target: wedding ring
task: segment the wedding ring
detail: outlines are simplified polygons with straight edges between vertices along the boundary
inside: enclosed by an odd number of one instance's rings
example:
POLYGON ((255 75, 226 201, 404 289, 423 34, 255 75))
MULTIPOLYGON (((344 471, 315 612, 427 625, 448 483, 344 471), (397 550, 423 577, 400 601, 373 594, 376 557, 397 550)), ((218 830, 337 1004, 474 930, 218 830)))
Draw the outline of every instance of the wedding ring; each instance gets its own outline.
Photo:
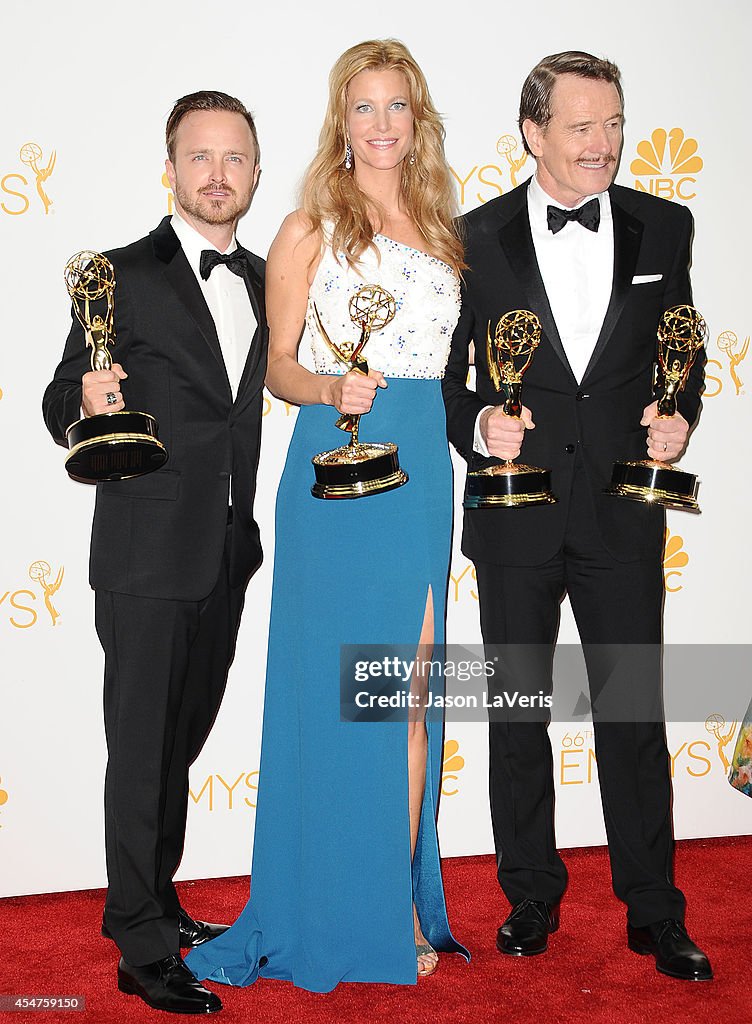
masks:
POLYGON ((106 401, 108 405, 112 405, 117 404, 118 399, 115 393, 109 392, 106 395, 106 401))

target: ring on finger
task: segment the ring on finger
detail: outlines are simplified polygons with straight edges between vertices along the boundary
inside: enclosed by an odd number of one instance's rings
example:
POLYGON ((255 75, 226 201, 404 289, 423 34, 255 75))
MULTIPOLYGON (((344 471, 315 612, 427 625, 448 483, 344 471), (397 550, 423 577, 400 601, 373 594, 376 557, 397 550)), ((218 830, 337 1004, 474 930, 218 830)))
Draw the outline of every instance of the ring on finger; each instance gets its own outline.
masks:
POLYGON ((118 400, 117 395, 112 392, 107 392, 105 398, 106 396, 106 401, 108 405, 112 405, 117 404, 118 400))

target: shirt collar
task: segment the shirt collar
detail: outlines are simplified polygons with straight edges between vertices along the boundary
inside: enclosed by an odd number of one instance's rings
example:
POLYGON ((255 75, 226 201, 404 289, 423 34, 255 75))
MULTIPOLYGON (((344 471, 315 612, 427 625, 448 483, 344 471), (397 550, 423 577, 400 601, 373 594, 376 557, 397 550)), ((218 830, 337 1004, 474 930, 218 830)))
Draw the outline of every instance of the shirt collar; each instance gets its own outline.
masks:
POLYGON ((584 197, 575 207, 568 207, 549 196, 540 184, 536 173, 532 176, 528 190, 528 207, 531 223, 543 226, 547 231, 547 206, 553 205, 563 209, 577 209, 584 205, 592 199, 596 197, 599 201, 602 222, 610 219, 610 199, 607 191, 584 197))
MULTIPOLYGON (((217 247, 204 237, 175 211, 172 215, 171 225, 179 240, 188 261, 195 273, 199 276, 199 269, 201 252, 208 249, 218 251, 217 247)), ((231 242, 226 252, 233 252, 237 247, 237 241, 234 233, 231 242)))

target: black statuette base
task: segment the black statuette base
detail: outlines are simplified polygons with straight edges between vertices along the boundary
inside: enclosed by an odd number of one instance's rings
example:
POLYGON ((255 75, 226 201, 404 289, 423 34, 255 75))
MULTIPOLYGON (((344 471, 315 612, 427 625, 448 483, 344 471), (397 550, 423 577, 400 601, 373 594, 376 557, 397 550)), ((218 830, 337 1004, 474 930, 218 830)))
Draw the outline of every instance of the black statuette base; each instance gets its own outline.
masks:
POLYGON ((147 413, 124 410, 116 413, 106 413, 79 420, 67 428, 66 435, 70 450, 65 463, 67 472, 75 479, 91 482, 102 481, 116 481, 141 476, 161 468, 169 457, 164 446, 159 440, 156 419, 147 413))
POLYGON ((408 475, 400 468, 397 445, 389 443, 370 443, 342 447, 316 456, 311 460, 315 470, 315 482, 311 488, 312 495, 317 498, 338 500, 358 498, 394 489, 408 482, 408 475))
POLYGON ((471 509, 506 507, 521 507, 556 503, 557 499, 551 491, 550 471, 535 467, 514 464, 509 465, 498 465, 474 472, 468 473, 463 504, 464 508, 471 509))
POLYGON ((609 494, 666 508, 696 512, 701 512, 697 500, 698 481, 695 475, 674 468, 662 462, 645 460, 633 462, 616 462, 613 467, 611 485, 604 491, 609 494))

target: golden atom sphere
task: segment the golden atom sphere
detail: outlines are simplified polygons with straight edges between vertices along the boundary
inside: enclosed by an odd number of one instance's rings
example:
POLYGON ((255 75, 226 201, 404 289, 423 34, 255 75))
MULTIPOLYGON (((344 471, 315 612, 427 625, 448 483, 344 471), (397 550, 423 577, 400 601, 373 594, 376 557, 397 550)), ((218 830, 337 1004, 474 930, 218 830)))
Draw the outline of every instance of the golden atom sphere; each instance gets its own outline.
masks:
POLYGON ((379 330, 391 322, 396 312, 396 305, 394 297, 379 285, 366 285, 358 290, 349 300, 349 312, 351 320, 362 327, 368 326, 372 330, 379 330))
POLYGON ((36 582, 47 578, 51 572, 50 564, 43 560, 38 560, 33 562, 29 568, 29 575, 30 579, 36 582))
POLYGON ((495 343, 511 355, 522 355, 532 351, 539 345, 542 329, 538 317, 532 312, 528 310, 513 310, 503 315, 498 321, 495 332, 495 343))
POLYGON ((115 286, 114 267, 106 257, 99 253, 91 251, 82 251, 71 257, 66 265, 64 272, 65 283, 69 294, 72 298, 87 299, 91 301, 102 298, 112 293, 115 286))
POLYGON ((517 140, 513 135, 507 134, 502 136, 498 139, 496 148, 498 153, 501 155, 506 155, 512 153, 518 146, 517 140))
POLYGON ((705 725, 707 732, 714 733, 718 729, 723 728, 726 724, 723 716, 716 713, 710 715, 706 720, 705 725))
POLYGON ((660 340, 676 351, 692 351, 700 347, 704 344, 707 334, 707 326, 703 317, 695 307, 688 305, 678 305, 665 311, 658 332, 660 340))
POLYGON ((719 350, 727 352, 733 350, 736 346, 738 342, 738 338, 736 334, 733 330, 727 330, 720 334, 717 339, 717 345, 719 350))
POLYGON ((25 164, 30 166, 42 158, 42 151, 40 146, 32 142, 26 142, 21 148, 19 152, 19 159, 25 164))

